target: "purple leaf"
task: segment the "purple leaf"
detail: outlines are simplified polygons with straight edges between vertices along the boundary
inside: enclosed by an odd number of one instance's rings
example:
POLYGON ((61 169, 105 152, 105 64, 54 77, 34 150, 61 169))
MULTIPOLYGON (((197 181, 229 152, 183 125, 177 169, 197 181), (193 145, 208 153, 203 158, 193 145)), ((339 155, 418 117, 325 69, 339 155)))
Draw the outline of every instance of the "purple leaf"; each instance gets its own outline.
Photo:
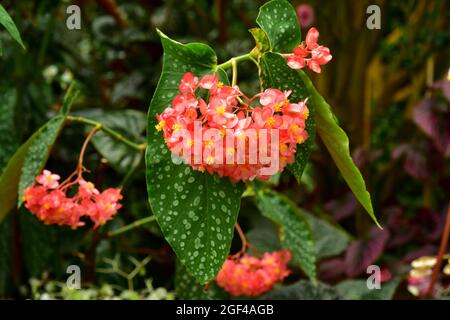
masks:
POLYGON ((332 258, 321 263, 319 269, 319 278, 322 280, 328 281, 336 279, 341 277, 345 274, 346 268, 346 264, 344 259, 342 258, 332 258))
POLYGON ((333 215, 336 221, 339 221, 348 217, 352 215, 359 206, 354 196, 350 191, 341 198, 329 201, 324 206, 325 210, 333 215))
POLYGON ((367 267, 375 262, 381 255, 389 238, 389 232, 386 230, 381 230, 375 227, 371 231, 368 240, 356 240, 351 243, 346 252, 345 258, 346 270, 347 277, 355 277, 366 271, 367 267))

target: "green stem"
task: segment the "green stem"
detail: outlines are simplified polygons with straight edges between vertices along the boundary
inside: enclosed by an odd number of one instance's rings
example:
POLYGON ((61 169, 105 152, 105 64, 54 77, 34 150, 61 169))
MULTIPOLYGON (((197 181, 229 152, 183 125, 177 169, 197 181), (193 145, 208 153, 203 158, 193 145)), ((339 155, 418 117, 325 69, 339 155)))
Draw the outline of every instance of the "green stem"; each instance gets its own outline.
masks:
POLYGON ((154 215, 148 217, 137 220, 130 224, 107 233, 108 237, 113 237, 126 232, 133 229, 150 222, 154 221, 156 218, 156 216, 154 215))
POLYGON ((232 63, 232 85, 233 87, 236 86, 238 73, 237 68, 237 63, 235 58, 231 59, 232 63))
POLYGON ((83 117, 67 116, 66 116, 65 120, 72 122, 76 122, 83 123, 89 125, 91 125, 97 127, 99 131, 100 130, 104 132, 113 138, 138 151, 141 152, 146 149, 146 144, 138 144, 131 141, 127 139, 122 135, 116 131, 110 128, 99 122, 89 119, 83 117))
POLYGON ((232 67, 233 61, 234 59, 235 63, 238 63, 244 61, 251 60, 251 53, 250 53, 239 56, 235 57, 234 57, 227 61, 221 64, 217 65, 217 68, 227 69, 231 67, 232 67))

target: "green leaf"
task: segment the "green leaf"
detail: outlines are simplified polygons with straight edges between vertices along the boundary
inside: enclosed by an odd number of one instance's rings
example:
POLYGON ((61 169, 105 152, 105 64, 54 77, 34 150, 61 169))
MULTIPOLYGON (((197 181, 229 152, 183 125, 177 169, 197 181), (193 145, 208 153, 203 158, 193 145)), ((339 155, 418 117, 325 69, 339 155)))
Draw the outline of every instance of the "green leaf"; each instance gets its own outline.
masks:
POLYGON ((0 24, 4 26, 14 40, 24 49, 25 49, 25 45, 24 45, 19 32, 14 22, 10 16, 1 4, 0 5, 0 24))
MULTIPOLYGON (((228 254, 240 205, 240 199, 243 189, 241 184, 233 184, 227 179, 220 179, 216 176, 196 171, 185 165, 175 165, 171 158, 171 154, 163 140, 162 133, 158 133, 155 128, 156 122, 155 114, 163 112, 178 92, 178 85, 184 73, 188 71, 200 77, 207 73, 212 73, 216 71, 216 56, 213 50, 207 45, 198 43, 182 44, 172 40, 159 31, 164 50, 163 70, 151 103, 148 116, 148 147, 146 151, 146 171, 149 202, 166 239, 172 247, 180 260, 191 274, 201 283, 205 283, 216 276, 228 254)), ((224 76, 224 71, 218 70, 220 77, 224 76)))
POLYGON ((255 39, 256 47, 258 49, 259 53, 262 53, 270 50, 270 44, 266 34, 262 29, 258 28, 251 28, 253 29, 249 29, 249 31, 255 39))
MULTIPOLYGON (((146 126, 146 117, 145 113, 135 110, 126 110, 106 112, 98 109, 92 110, 88 113, 84 112, 83 115, 90 119, 97 121, 118 132, 131 141, 138 143, 142 143, 145 141, 143 136, 146 126)), ((92 140, 93 145, 98 151, 111 165, 117 172, 124 174, 128 172, 139 165, 142 156, 140 152, 118 141, 102 131, 96 133, 92 140)))
POLYGON ((396 277, 386 283, 381 284, 381 289, 368 289, 366 280, 346 280, 341 282, 337 285, 335 287, 343 299, 350 300, 391 300, 397 288, 401 281, 401 277, 396 277))
POLYGON ((30 278, 33 277, 41 277, 43 272, 53 272, 57 271, 59 261, 57 253, 59 251, 57 235, 57 231, 54 227, 44 224, 24 208, 19 209, 19 217, 21 236, 23 251, 24 264, 30 278))
POLYGON ((262 214, 276 223, 280 226, 280 237, 282 245, 292 251, 294 263, 298 264, 311 279, 315 279, 316 275, 316 261, 315 246, 311 229, 305 217, 300 214, 297 207, 286 197, 278 193, 271 191, 257 190, 256 195, 257 205, 262 214))
MULTIPOLYGON (((296 71, 287 66, 286 61, 284 58, 277 54, 268 52, 263 54, 260 61, 261 63, 261 80, 263 88, 276 88, 282 90, 293 90, 289 98, 293 102, 303 101, 308 97, 308 93, 304 86, 300 85, 303 83, 300 77, 296 71)), ((310 113, 309 117, 306 122, 306 129, 309 135, 309 137, 303 144, 297 145, 296 159, 294 163, 289 166, 289 170, 293 173, 299 183, 300 183, 302 174, 309 159, 315 136, 315 126, 313 105, 309 103, 308 106, 310 113)))
MULTIPOLYGON (((63 107, 61 113, 46 123, 28 139, 25 143, 21 145, 10 159, 0 178, 0 223, 8 212, 14 208, 17 202, 18 194, 22 194, 22 190, 29 186, 33 182, 35 177, 43 168, 48 157, 51 148, 64 122, 64 117, 70 108, 70 104, 73 102, 72 95, 77 95, 78 93, 70 90, 66 96, 64 104, 67 107, 63 107)), ((19 198, 19 205, 23 202, 19 198)))
POLYGON ((15 153, 9 161, 0 178, 0 223, 8 212, 14 208, 17 202, 19 182, 25 157, 30 147, 35 141, 39 141, 44 134, 49 131, 52 131, 61 124, 61 117, 59 117, 52 119, 31 136, 15 153))
POLYGON ((69 88, 65 96, 62 107, 58 115, 49 121, 39 130, 37 135, 33 135, 29 146, 24 157, 19 181, 18 190, 19 197, 18 202, 19 207, 22 203, 22 191, 34 183, 35 178, 44 168, 53 146, 64 124, 65 117, 70 111, 72 105, 79 93, 79 91, 74 88, 74 83, 69 88))
POLYGON ((18 207, 22 204, 22 191, 33 184, 36 176, 43 170, 46 162, 50 153, 51 148, 59 134, 64 122, 64 116, 59 115, 50 120, 35 134, 30 139, 30 143, 26 145, 21 163, 17 163, 17 167, 21 166, 21 170, 18 187, 15 191, 19 193, 18 207))
POLYGON ((256 21, 263 31, 267 34, 270 44, 271 50, 275 52, 286 53, 291 52, 301 41, 301 34, 298 19, 295 10, 289 2, 285 0, 274 0, 267 3, 261 7, 256 21))
POLYGON ((1 88, 0 91, 0 158, 0 174, 2 173, 3 169, 12 155, 13 155, 18 146, 17 139, 15 132, 14 118, 15 108, 17 97, 17 93, 15 89, 9 88, 1 88))
POLYGON ((269 221, 270 220, 264 219, 268 222, 262 225, 262 223, 248 231, 245 235, 249 243, 251 243, 254 248, 259 252, 270 252, 277 251, 283 249, 277 236, 277 231, 274 224, 269 221))
POLYGON ((185 266, 178 261, 177 262, 176 266, 175 283, 175 287, 177 298, 183 300, 211 300, 224 299, 229 298, 228 294, 218 287, 215 282, 210 284, 207 290, 205 290, 205 285, 199 284, 193 276, 187 271, 185 266))
POLYGON ((316 283, 312 283, 311 281, 302 280, 296 283, 276 289, 263 296, 262 299, 271 300, 335 300, 339 299, 339 295, 336 289, 325 284, 320 282, 316 283))
POLYGON ((349 140, 344 130, 338 124, 329 104, 324 99, 316 90, 308 76, 301 70, 297 70, 300 76, 310 97, 308 106, 314 107, 315 120, 317 125, 317 130, 321 138, 345 180, 355 196, 377 225, 381 228, 375 216, 372 205, 370 195, 366 188, 364 180, 359 170, 354 163, 350 155, 349 146, 349 140))
POLYGON ((0 298, 5 297, 9 291, 11 284, 12 258, 12 220, 10 215, 4 222, 0 224, 0 257, 1 255, 0 264, 0 298))
POLYGON ((312 230, 313 235, 315 240, 315 244, 317 259, 320 259, 328 257, 335 256, 343 252, 349 244, 350 240, 349 236, 345 232, 333 225, 322 219, 320 219, 312 215, 301 209, 299 209, 302 215, 306 217, 312 230))

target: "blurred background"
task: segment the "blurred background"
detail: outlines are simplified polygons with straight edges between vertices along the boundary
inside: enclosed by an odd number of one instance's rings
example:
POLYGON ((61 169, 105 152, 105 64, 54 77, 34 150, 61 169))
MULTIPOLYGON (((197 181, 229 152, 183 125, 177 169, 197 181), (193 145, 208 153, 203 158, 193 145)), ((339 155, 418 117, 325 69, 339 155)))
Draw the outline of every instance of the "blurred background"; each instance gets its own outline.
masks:
MULTIPOLYGON (((303 36, 311 25, 320 31, 320 42, 330 48, 334 58, 312 81, 330 104, 350 139, 352 155, 364 176, 378 217, 385 229, 377 229, 354 198, 318 137, 301 185, 287 173, 283 173, 275 188, 284 193, 301 207, 346 234, 347 240, 343 247, 319 260, 320 280, 331 285, 344 280, 364 278, 367 266, 375 263, 381 266, 386 281, 397 275, 406 279, 412 261, 418 257, 437 254, 450 199, 450 26, 450 2, 443 0, 315 1, 291 1, 301 19, 303 36), (376 3, 381 9, 381 30, 369 30, 366 26, 366 7, 376 3)), ((146 112, 161 71, 162 49, 155 27, 180 42, 204 41, 216 50, 220 62, 250 51, 255 44, 247 29, 254 27, 258 9, 265 1, 221 0, 150 1, 142 0, 17 1, 3 0, 2 4, 17 24, 27 49, 23 51, 2 28, 0 34, 3 51, 0 61, 0 94, 9 88, 16 89, 10 133, 1 139, 0 173, 15 149, 59 109, 65 90, 73 79, 81 84, 82 93, 73 109, 74 113, 104 121, 135 140, 145 141, 146 112), (82 15, 81 30, 68 30, 66 26, 66 9, 71 3, 80 6, 82 15)), ((86 229, 74 230, 43 225, 23 208, 0 223, 0 297, 72 297, 76 293, 81 297, 170 298, 174 287, 175 257, 154 222, 112 239, 86 229), (58 286, 67 279, 66 267, 70 263, 82 265, 85 282, 94 284, 90 291, 63 293, 58 286)), ((92 170, 90 178, 100 186, 114 186, 126 179, 123 210, 106 228, 113 229, 151 214, 147 201, 143 160, 115 145, 105 145, 99 139, 88 151, 86 166, 92 170)), ((64 176, 72 173, 85 132, 83 127, 71 124, 66 126, 53 151, 47 166, 64 176)), ((239 86, 251 95, 259 89, 256 67, 249 62, 239 65, 239 86)), ((241 214, 243 227, 255 236, 255 206, 244 199, 241 214)), ((408 280, 402 280, 394 298, 413 298, 414 291, 407 290, 408 280)), ((7 116, 3 110, 0 119, 7 116)))

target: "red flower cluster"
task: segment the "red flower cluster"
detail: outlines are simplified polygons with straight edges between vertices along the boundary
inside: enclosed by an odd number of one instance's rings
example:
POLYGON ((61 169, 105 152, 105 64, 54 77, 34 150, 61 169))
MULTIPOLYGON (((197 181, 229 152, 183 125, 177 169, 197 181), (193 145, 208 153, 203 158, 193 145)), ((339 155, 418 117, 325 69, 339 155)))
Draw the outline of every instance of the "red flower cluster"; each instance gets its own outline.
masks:
POLYGON ((308 32, 305 40, 298 46, 293 50, 293 54, 283 55, 288 58, 287 62, 288 66, 294 69, 301 69, 306 66, 316 73, 321 73, 321 65, 327 64, 332 58, 329 48, 318 44, 319 33, 316 28, 311 28, 308 32))
POLYGON ((296 145, 304 142, 309 137, 304 125, 309 113, 306 102, 291 103, 288 98, 291 92, 274 89, 268 89, 250 99, 241 92, 238 86, 227 86, 218 81, 217 75, 206 75, 200 80, 188 71, 183 77, 179 86, 180 94, 173 99, 171 107, 166 108, 161 115, 156 115, 159 122, 155 129, 159 131, 163 130, 165 141, 172 153, 181 158, 194 169, 229 177, 233 181, 259 179, 264 181, 294 161, 296 145), (252 102, 259 97, 259 106, 251 106, 252 102))
POLYGON ((229 293, 234 296, 258 296, 270 290, 276 282, 284 279, 290 272, 287 265, 291 258, 291 253, 287 250, 282 250, 271 253, 265 253, 261 259, 252 256, 244 255, 237 260, 233 259, 227 259, 224 264, 216 279, 219 286, 223 288, 229 293))
POLYGON ((36 178, 37 183, 24 190, 24 195, 25 207, 42 221, 47 224, 69 225, 74 229, 85 224, 80 219, 85 216, 89 217, 94 223, 94 228, 104 224, 114 216, 121 207, 118 201, 122 198, 120 189, 116 188, 110 188, 100 193, 92 182, 85 181, 80 175, 73 183, 69 181, 60 185, 58 181, 61 177, 44 169, 43 173, 36 178), (66 193, 68 186, 78 185, 77 193, 72 197, 67 197, 66 193))

